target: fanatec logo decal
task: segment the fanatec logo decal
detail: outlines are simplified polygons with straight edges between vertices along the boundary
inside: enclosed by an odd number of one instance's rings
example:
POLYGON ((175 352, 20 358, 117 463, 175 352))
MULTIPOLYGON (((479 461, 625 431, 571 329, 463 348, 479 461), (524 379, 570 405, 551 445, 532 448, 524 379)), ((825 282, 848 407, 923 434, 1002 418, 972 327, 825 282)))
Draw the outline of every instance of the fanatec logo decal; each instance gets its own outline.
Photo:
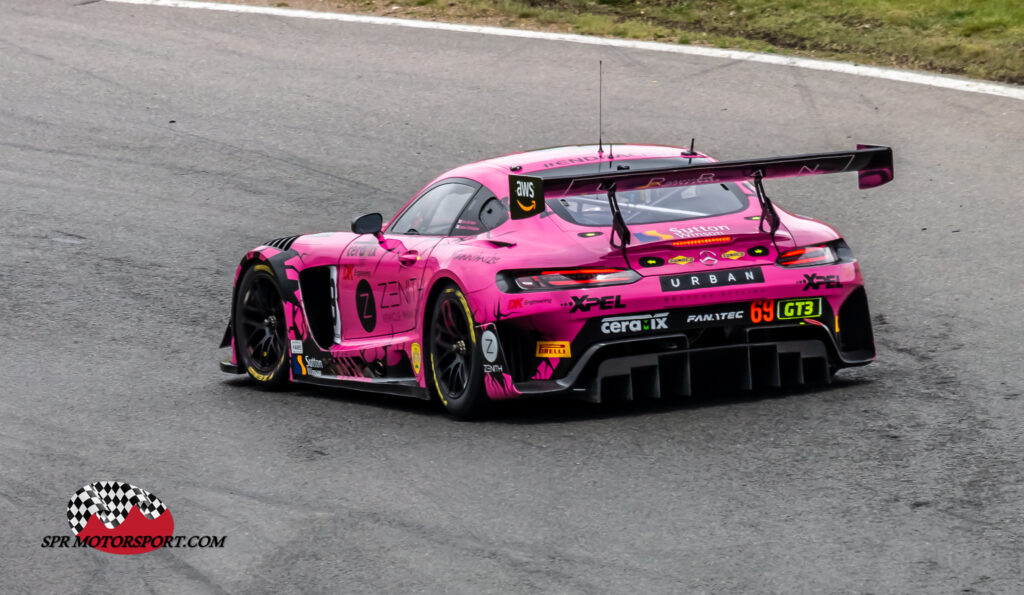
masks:
POLYGON ((640 333, 649 331, 668 330, 668 322, 669 312, 661 312, 661 313, 641 315, 610 317, 602 319, 601 328, 602 333, 607 334, 640 333))
POLYGON ((195 548, 224 547, 226 536, 174 536, 174 520, 168 507, 152 493, 132 484, 116 481, 101 481, 84 486, 76 492, 67 504, 67 519, 74 536, 74 543, 69 535, 51 535, 44 537, 42 544, 44 548, 90 547, 104 552, 116 554, 141 554, 165 547, 180 547, 195 548))
POLYGON ((745 313, 742 309, 735 311, 730 311, 699 314, 692 314, 688 315, 686 321, 688 323, 701 322, 714 322, 728 320, 743 320, 745 313))

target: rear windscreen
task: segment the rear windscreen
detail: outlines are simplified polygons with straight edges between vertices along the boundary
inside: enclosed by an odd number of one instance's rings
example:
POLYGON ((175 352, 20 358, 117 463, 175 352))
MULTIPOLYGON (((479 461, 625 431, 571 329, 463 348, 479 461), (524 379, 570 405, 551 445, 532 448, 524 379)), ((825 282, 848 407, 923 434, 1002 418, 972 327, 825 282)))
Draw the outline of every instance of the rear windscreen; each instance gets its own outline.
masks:
MULTIPOLYGON (((750 200, 735 183, 722 184, 706 184, 664 188, 660 187, 618 192, 616 198, 626 224, 644 224, 696 219, 738 212, 748 206, 750 200)), ((548 198, 547 204, 560 217, 572 223, 585 226, 611 226, 612 220, 607 193, 578 195, 555 199, 548 198)))

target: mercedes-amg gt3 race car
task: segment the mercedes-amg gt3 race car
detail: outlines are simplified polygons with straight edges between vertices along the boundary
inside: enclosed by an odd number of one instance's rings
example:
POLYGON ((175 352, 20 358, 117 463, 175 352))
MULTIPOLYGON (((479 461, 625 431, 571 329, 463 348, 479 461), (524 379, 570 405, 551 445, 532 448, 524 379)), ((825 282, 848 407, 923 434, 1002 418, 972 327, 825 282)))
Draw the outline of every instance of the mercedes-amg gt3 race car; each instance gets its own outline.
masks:
POLYGON ((457 417, 479 416, 493 400, 562 395, 591 400, 685 397, 700 389, 738 390, 829 382, 838 369, 870 363, 876 353, 860 268, 849 247, 831 226, 775 207, 764 191, 763 179, 857 171, 860 189, 879 186, 893 179, 892 151, 887 147, 861 145, 854 151, 719 162, 689 148, 640 145, 562 147, 519 153, 462 166, 437 177, 386 224, 377 212, 354 219, 350 230, 273 239, 245 254, 236 272, 230 321, 221 346, 230 348, 230 357, 220 364, 223 371, 248 375, 260 386, 273 387, 289 381, 438 399, 457 417))

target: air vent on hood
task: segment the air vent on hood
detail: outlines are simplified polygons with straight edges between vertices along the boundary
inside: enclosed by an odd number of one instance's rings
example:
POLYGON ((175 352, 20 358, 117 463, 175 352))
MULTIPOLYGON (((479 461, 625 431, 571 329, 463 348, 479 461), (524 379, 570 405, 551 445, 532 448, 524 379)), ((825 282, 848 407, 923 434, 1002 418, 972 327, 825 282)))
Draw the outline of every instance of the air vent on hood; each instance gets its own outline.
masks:
POLYGON ((297 236, 291 236, 279 238, 266 242, 265 245, 272 247, 277 248, 283 251, 290 249, 295 240, 301 236, 295 235, 297 236))

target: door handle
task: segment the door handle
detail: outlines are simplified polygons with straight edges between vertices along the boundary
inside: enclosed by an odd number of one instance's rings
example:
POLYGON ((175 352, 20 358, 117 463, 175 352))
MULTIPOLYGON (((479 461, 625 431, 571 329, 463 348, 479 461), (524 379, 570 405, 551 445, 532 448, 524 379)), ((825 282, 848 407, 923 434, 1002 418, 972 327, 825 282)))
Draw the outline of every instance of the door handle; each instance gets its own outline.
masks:
POLYGON ((410 266, 414 264, 419 260, 419 255, 417 250, 411 250, 398 256, 399 263, 403 266, 410 266))

